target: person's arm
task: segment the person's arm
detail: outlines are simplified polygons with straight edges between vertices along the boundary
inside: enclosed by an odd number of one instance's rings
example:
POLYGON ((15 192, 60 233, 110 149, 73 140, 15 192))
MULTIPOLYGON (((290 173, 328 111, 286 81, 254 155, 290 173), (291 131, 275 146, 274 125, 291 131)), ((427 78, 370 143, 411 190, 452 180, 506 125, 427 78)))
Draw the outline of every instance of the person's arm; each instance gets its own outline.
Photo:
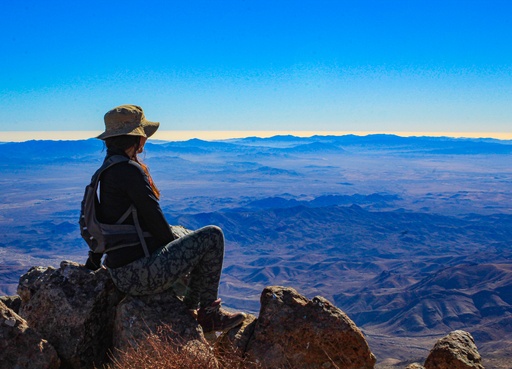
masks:
POLYGON ((135 165, 129 165, 129 173, 130 179, 126 183, 126 190, 129 197, 137 209, 138 215, 143 222, 145 230, 150 232, 159 244, 166 244, 175 239, 170 227, 152 190, 147 177, 141 168, 135 165))

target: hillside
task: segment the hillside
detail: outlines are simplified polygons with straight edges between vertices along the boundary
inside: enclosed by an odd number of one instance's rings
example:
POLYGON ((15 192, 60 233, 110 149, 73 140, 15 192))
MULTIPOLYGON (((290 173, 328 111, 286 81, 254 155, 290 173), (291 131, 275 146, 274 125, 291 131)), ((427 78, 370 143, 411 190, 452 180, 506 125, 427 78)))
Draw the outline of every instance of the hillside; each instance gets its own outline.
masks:
MULTIPOLYGON (((267 284, 292 286, 307 296, 322 295, 333 301, 363 329, 374 352, 381 358, 423 357, 435 338, 451 329, 464 328, 474 335, 484 357, 511 357, 511 322, 512 208, 512 167, 511 142, 501 141, 376 135, 372 136, 318 136, 307 138, 280 136, 269 139, 252 138, 215 142, 198 141, 149 143, 145 158, 163 195, 161 203, 169 222, 193 229, 210 223, 223 227, 228 241, 220 295, 232 307, 257 313, 259 293, 267 284), (387 352, 392 342, 394 347, 403 347, 403 351, 387 352)), ((20 275, 33 265, 58 265, 62 259, 85 261, 85 246, 77 231, 78 208, 84 187, 103 157, 101 141, 39 141, 0 144, 0 183, 3 190, 0 196, 0 294, 14 293, 20 275)))

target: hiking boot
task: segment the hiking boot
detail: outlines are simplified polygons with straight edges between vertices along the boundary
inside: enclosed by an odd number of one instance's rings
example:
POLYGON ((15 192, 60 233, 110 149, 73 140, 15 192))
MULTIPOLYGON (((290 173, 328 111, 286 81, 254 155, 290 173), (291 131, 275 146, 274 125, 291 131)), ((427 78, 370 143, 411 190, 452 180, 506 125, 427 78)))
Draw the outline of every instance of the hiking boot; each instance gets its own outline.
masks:
POLYGON ((204 333, 216 331, 226 331, 241 324, 247 316, 243 313, 239 312, 235 313, 231 313, 221 308, 221 299, 216 299, 210 306, 202 307, 198 310, 197 320, 202 327, 204 333))

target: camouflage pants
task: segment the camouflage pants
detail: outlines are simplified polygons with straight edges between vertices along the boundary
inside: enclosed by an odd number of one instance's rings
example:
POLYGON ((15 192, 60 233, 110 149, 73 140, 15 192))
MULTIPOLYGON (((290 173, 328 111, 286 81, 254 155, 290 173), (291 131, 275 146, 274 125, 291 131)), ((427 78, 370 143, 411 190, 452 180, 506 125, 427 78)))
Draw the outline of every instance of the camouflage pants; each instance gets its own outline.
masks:
POLYGON ((189 272, 189 282, 185 302, 189 308, 197 308, 199 303, 208 305, 217 298, 224 254, 224 237, 221 229, 215 226, 207 226, 175 240, 152 253, 149 257, 144 257, 129 264, 115 269, 109 269, 110 274, 116 286, 122 291, 131 295, 145 295, 159 293, 169 289, 178 279, 189 272))

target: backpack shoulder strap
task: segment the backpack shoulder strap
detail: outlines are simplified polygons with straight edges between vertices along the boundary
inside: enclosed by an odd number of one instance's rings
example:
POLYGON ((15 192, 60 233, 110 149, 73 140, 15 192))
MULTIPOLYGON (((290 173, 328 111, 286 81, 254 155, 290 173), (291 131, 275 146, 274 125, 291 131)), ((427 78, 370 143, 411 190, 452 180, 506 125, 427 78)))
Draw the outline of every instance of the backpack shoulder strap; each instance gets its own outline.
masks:
POLYGON ((124 156, 120 155, 115 155, 108 157, 103 163, 101 167, 94 173, 91 179, 91 185, 93 185, 96 189, 101 175, 104 171, 114 165, 122 162, 126 162, 130 161, 130 159, 124 156))

